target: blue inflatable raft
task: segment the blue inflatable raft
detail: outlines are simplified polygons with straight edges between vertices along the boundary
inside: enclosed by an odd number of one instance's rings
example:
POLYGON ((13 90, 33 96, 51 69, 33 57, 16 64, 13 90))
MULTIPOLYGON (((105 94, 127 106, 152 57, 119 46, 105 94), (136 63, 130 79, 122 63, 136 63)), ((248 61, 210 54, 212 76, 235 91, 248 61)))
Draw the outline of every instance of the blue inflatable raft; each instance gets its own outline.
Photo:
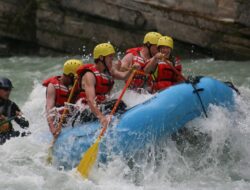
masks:
MULTIPOLYGON (((197 117, 206 114, 209 104, 213 104, 232 108, 234 104, 234 90, 224 83, 209 77, 202 77, 195 83, 182 83, 171 87, 158 93, 147 101, 130 109, 120 116, 116 116, 107 131, 100 144, 99 161, 105 162, 108 153, 109 154, 121 155, 126 158, 132 157, 138 151, 145 149, 147 145, 154 143, 159 143, 162 138, 167 138, 168 136, 182 127, 188 122, 197 117)), ((75 167, 79 162, 83 154, 95 141, 100 132, 100 126, 99 122, 90 122, 81 126, 64 128, 54 145, 53 150, 55 164, 58 166, 63 166, 67 169, 75 167)))

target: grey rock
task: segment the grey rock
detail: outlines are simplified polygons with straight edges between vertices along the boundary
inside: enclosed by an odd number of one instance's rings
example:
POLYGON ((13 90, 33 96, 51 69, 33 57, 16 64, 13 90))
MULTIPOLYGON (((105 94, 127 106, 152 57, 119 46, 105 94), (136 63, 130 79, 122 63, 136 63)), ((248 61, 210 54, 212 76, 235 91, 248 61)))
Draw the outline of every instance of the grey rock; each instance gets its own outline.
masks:
MULTIPOLYGON (((250 2, 247 0, 146 0, 132 0, 128 1, 120 0, 41 0, 0 0, 0 37, 36 44, 40 48, 35 48, 38 54, 44 55, 51 52, 79 54, 86 53, 91 53, 92 49, 96 43, 105 42, 109 41, 121 49, 137 46, 141 44, 145 33, 149 31, 158 31, 164 35, 168 35, 173 37, 176 43, 191 44, 211 52, 213 56, 219 59, 239 59, 241 60, 250 59, 250 49, 249 45, 250 29, 250 2)), ((174 50, 178 52, 178 47, 174 50)))

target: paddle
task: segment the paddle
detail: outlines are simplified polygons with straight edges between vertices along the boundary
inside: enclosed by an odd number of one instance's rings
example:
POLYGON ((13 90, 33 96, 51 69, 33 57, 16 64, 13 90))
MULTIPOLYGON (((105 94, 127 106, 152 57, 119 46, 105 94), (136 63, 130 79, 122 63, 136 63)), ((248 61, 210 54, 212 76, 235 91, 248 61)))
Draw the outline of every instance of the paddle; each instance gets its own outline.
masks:
MULTIPOLYGON (((96 161, 99 147, 99 143, 101 139, 105 133, 109 124, 105 126, 104 125, 98 137, 93 145, 86 151, 79 164, 77 167, 78 172, 85 178, 88 178, 89 173, 96 161)), ((110 114, 112 116, 115 112, 126 90, 130 84, 134 76, 137 71, 132 71, 125 85, 110 114)))
MULTIPOLYGON (((63 122, 66 114, 67 110, 66 106, 64 104, 64 109, 61 117, 57 128, 56 131, 56 135, 54 137, 50 147, 49 146, 48 154, 47 163, 52 163, 52 152, 53 146, 55 142, 61 131, 63 122)), ((76 78, 73 85, 72 89, 68 98, 67 103, 71 103, 70 102, 73 96, 74 92, 76 88, 77 82, 77 78, 76 78)))
POLYGON ((0 122, 0 127, 1 127, 5 124, 15 119, 17 116, 12 116, 14 117, 11 117, 5 120, 0 122))
POLYGON ((11 121, 17 117, 18 116, 11 116, 13 117, 6 118, 2 121, 0 123, 0 133, 4 133, 9 131, 11 129, 10 124, 11 121))

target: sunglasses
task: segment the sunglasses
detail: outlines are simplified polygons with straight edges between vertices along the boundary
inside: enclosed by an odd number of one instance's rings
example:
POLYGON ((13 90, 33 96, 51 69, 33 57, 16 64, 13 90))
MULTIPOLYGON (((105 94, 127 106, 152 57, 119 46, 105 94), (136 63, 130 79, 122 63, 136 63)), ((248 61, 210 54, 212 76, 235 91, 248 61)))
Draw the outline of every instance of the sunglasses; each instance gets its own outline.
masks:
POLYGON ((75 77, 74 74, 71 73, 67 75, 65 73, 64 75, 70 78, 74 78, 75 77))
POLYGON ((1 89, 5 91, 11 91, 11 88, 0 88, 1 89))

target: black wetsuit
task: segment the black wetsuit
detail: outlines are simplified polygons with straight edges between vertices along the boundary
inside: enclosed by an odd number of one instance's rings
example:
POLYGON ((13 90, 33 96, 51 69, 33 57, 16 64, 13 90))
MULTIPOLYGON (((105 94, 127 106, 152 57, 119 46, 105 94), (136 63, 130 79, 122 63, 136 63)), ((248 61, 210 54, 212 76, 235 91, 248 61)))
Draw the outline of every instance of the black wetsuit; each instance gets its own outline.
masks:
MULTIPOLYGON (((16 103, 15 103, 10 100, 4 100, 0 99, 0 115, 4 115, 7 119, 16 116, 16 111, 20 112, 20 110, 16 103)), ((12 126, 11 122, 9 122, 10 128, 11 129, 6 132, 4 132, 0 133, 0 144, 6 143, 5 142, 6 140, 11 138, 12 137, 16 137, 20 135, 20 133, 19 131, 15 131, 13 127, 12 126)), ((29 127, 29 122, 23 117, 17 117, 13 120, 22 128, 26 128, 29 127)), ((22 135, 23 136, 25 136, 24 132, 22 135)), ((1 125, 0 127, 1 129, 1 125)))

